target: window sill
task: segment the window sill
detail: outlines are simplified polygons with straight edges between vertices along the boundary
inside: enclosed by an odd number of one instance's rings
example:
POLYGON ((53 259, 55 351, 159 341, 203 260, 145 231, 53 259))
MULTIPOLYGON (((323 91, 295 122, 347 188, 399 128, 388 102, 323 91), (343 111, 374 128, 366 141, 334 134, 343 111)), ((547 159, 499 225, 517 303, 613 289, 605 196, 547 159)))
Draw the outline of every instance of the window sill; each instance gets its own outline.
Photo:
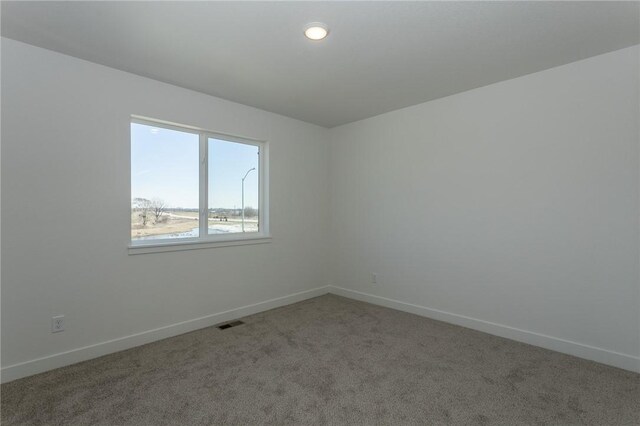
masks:
POLYGON ((130 244, 128 248, 129 255, 133 255, 155 253, 202 249, 234 246, 251 245, 269 243, 273 240, 270 235, 255 234, 250 236, 234 236, 233 238, 209 240, 165 241, 159 242, 130 244))

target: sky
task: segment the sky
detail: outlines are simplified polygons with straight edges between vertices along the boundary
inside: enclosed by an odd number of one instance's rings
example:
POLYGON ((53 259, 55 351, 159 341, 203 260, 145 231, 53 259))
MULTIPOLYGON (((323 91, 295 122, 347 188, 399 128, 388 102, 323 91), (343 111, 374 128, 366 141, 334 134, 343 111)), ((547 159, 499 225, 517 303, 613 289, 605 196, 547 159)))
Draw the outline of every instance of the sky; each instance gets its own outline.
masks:
MULTIPOLYGON (((131 198, 163 199, 169 208, 199 208, 199 135, 140 124, 131 123, 131 198)), ((208 142, 209 172, 209 208, 240 208, 242 203, 241 190, 241 180, 248 170, 255 167, 254 171, 250 172, 245 181, 245 206, 258 207, 258 147, 209 138, 208 142)))

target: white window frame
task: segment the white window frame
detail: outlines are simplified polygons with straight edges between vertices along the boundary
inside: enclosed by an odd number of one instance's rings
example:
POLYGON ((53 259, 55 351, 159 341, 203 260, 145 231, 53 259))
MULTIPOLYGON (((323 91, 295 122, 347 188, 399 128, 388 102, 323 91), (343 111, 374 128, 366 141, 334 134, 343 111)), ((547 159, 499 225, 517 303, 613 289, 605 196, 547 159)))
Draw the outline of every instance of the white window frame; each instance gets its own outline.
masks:
MULTIPOLYGON (((268 243, 272 240, 269 230, 268 177, 268 145, 266 141, 214 132, 194 127, 172 123, 160 120, 137 116, 131 116, 129 127, 129 143, 131 143, 131 124, 139 124, 199 135, 199 237, 187 238, 170 238, 136 241, 131 239, 131 219, 129 225, 129 254, 138 254, 185 250, 268 243), (208 234, 208 171, 209 167, 208 156, 208 142, 209 138, 259 147, 258 180, 258 194, 259 198, 258 215, 258 232, 233 233, 225 234, 208 234)), ((131 191, 131 175, 129 181, 129 191, 131 191)), ((131 192, 128 199, 131 206, 131 192)), ((128 170, 131 172, 131 163, 128 170)))

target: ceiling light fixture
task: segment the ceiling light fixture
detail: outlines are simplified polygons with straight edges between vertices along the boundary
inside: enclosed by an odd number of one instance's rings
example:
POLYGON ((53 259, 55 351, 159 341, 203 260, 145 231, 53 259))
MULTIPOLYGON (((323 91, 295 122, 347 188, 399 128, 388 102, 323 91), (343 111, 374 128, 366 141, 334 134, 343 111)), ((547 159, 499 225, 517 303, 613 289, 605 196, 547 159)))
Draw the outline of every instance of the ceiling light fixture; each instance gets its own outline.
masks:
POLYGON ((324 39, 328 34, 328 28, 326 24, 321 23, 317 22, 314 22, 307 25, 304 32, 305 35, 308 39, 316 41, 324 39))

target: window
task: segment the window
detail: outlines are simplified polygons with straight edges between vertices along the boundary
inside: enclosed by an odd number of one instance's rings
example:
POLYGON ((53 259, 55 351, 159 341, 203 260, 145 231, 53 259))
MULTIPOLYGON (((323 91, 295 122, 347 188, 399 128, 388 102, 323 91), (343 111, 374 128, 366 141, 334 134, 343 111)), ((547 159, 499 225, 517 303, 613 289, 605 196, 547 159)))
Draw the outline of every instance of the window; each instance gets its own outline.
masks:
POLYGON ((167 247, 177 245, 189 245, 215 243, 246 242, 268 238, 265 192, 265 143, 233 137, 134 118, 131 123, 131 248, 167 247))

